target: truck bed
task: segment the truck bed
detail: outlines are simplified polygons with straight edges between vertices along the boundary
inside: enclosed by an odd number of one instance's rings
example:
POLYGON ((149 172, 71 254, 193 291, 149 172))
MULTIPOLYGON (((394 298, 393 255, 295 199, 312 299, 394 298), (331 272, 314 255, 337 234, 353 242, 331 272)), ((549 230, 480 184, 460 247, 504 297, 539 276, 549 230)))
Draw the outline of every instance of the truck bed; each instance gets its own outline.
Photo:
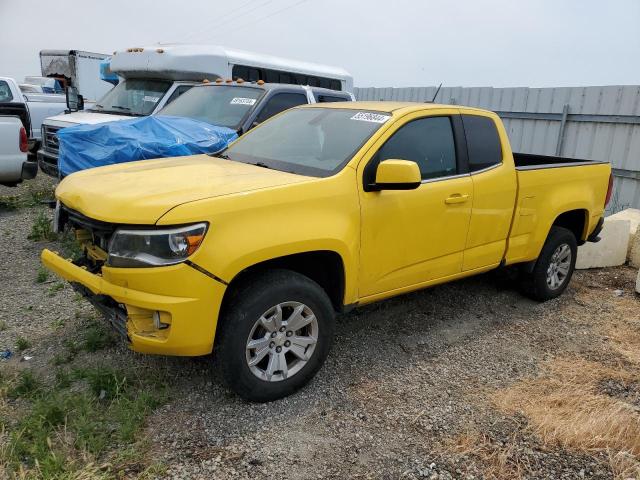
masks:
POLYGON ((565 157, 531 154, 514 152, 513 155, 516 169, 521 170, 525 170, 566 167, 601 164, 606 162, 582 159, 569 158, 565 157))

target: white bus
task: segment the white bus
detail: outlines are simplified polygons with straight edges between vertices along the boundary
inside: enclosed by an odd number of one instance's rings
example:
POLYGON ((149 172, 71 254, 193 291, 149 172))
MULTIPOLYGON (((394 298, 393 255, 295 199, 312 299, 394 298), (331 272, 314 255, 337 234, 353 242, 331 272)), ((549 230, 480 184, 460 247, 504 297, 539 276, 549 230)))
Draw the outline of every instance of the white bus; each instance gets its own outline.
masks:
POLYGON ((205 78, 212 80, 218 78, 235 80, 241 78, 246 81, 255 81, 262 80, 269 83, 276 83, 306 85, 350 92, 353 87, 353 80, 350 74, 342 68, 294 60, 213 45, 160 45, 151 47, 133 48, 115 53, 111 61, 111 70, 125 78, 137 77, 200 81, 205 78))

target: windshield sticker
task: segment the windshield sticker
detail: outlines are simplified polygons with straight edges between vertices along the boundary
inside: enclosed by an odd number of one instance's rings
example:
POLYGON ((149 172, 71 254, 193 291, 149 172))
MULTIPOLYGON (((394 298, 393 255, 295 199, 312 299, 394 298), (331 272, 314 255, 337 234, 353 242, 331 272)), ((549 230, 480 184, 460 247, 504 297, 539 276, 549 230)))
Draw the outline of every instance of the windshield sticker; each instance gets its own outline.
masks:
POLYGON ((230 104, 247 105, 253 106, 256 102, 256 99, 249 98, 235 97, 230 101, 230 104))
POLYGON ((143 101, 146 102, 155 102, 159 101, 160 97, 150 96, 147 95, 143 97, 143 101))
POLYGON ((377 123, 383 123, 388 120, 391 116, 381 114, 366 112, 359 112, 350 118, 352 120, 356 120, 377 123))

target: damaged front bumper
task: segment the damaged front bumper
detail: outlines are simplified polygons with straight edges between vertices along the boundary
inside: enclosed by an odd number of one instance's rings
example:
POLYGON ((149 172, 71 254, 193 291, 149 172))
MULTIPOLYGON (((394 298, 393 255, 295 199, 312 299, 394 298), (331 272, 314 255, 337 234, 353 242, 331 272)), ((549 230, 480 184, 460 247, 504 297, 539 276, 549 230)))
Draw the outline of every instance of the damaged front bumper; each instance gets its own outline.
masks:
POLYGON ((94 274, 46 249, 41 254, 42 263, 49 269, 68 281, 99 310, 114 329, 127 340, 134 351, 155 354, 187 356, 205 355, 212 351, 218 315, 226 285, 185 264, 153 268, 116 268, 103 266, 100 274, 94 274))

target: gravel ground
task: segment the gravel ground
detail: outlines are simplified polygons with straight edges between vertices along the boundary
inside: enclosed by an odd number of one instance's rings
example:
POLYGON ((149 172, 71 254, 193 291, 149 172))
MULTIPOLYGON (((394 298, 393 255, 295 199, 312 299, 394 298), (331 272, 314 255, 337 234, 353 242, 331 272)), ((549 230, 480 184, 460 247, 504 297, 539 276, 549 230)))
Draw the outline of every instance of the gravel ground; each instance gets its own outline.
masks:
MULTIPOLYGON (((578 272, 564 296, 544 304, 530 302, 515 291, 508 276, 494 273, 445 285, 362 308, 339 318, 334 347, 326 364, 311 384, 291 397, 269 404, 247 404, 222 387, 213 359, 165 358, 137 355, 119 345, 93 354, 81 353, 75 362, 106 362, 132 369, 147 367, 170 384, 170 402, 153 412, 141 437, 148 441, 139 463, 158 462, 165 466, 164 479, 217 478, 361 478, 406 479, 493 478, 490 466, 472 455, 462 454, 453 447, 461 435, 481 434, 486 444, 497 448, 510 447, 524 478, 614 478, 605 454, 590 454, 544 445, 527 427, 527 418, 501 413, 491 401, 491 393, 540 373, 542 363, 557 357, 582 358, 614 365, 620 356, 609 346, 602 327, 607 322, 639 313, 640 301, 633 291, 635 272, 626 267, 578 272)), ((34 368, 46 375, 52 371, 51 360, 93 310, 51 275, 45 283, 36 283, 40 251, 51 244, 26 240, 40 207, 0 211, 0 283, 3 289, 0 316, 7 328, 0 332, 0 351, 10 347, 15 354, 10 360, 0 360, 0 368, 34 368), (14 346, 19 336, 28 339, 33 345, 19 355, 14 346)), ((608 394, 637 405, 639 389, 623 389, 613 381, 601 386, 608 394)))

